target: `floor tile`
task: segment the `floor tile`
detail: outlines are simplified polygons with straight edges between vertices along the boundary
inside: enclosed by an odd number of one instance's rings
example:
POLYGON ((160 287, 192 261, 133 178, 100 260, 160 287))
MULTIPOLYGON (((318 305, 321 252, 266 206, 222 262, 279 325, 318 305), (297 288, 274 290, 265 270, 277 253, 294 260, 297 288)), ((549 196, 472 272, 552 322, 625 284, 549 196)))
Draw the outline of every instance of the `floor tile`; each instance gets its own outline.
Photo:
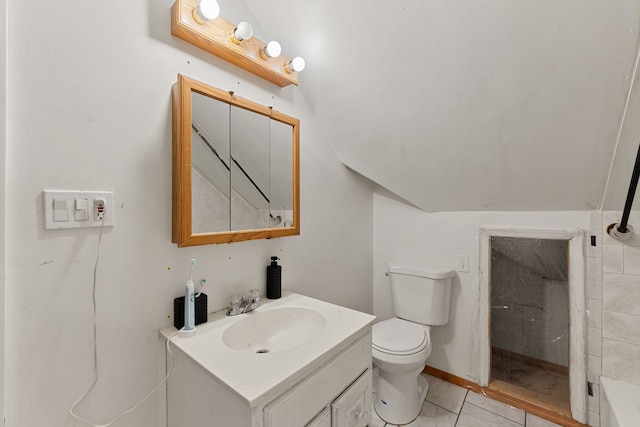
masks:
POLYGON ((373 411, 372 409, 372 422, 371 427, 383 427, 387 424, 382 420, 381 420, 374 409, 373 411))
POLYGON ((535 415, 528 413, 527 412, 526 419, 526 426, 529 427, 561 427, 561 426, 557 424, 539 417, 535 415))
POLYGON ((457 420, 457 415, 429 402, 425 402, 421 412, 417 419, 413 422, 405 426, 407 427, 454 427, 457 420))
POLYGON ((427 401, 456 414, 459 414, 467 394, 467 389, 445 381, 430 375, 421 374, 426 377, 429 384, 429 390, 426 399, 427 401))
POLYGON ((469 403, 465 403, 461 411, 456 427, 521 427, 522 425, 506 418, 500 416, 469 403))
POLYGON ((465 401, 476 406, 489 411, 493 413, 509 419, 519 424, 524 425, 525 423, 525 411, 508 405, 485 396, 474 392, 469 392, 465 401))

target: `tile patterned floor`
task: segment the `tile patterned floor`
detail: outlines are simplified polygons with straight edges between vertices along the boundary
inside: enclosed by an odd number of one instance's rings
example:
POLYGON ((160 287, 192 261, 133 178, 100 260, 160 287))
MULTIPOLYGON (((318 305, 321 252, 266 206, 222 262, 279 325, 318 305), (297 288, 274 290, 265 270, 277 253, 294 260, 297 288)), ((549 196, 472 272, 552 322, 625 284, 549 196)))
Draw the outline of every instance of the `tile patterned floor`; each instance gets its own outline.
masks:
MULTIPOLYGON (((519 427, 523 426, 530 427, 559 427, 558 424, 553 423, 519 409, 514 408, 505 404, 431 376, 423 374, 429 382, 430 388, 421 412, 417 419, 405 427, 519 427)), ((374 409, 372 427, 392 427, 392 424, 387 424, 378 417, 374 409)))

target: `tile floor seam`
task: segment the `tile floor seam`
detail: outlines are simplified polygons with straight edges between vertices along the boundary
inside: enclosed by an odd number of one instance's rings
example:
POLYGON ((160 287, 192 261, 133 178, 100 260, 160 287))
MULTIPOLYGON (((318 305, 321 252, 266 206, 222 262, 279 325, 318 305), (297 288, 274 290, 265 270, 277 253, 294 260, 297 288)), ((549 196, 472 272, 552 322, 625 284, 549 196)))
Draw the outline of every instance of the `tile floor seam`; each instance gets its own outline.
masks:
POLYGON ((453 427, 456 427, 459 421, 460 416, 459 412, 457 415, 456 413, 456 419, 453 427))
MULTIPOLYGON (((470 402, 466 401, 463 403, 468 404, 480 409, 495 415, 508 421, 510 421, 516 424, 521 426, 525 426, 527 424, 522 424, 518 423, 518 422, 489 410, 481 407, 470 402)), ((526 423, 526 410, 525 412, 525 423, 526 423)))
MULTIPOLYGON (((455 412, 448 409, 433 402, 426 400, 423 404, 422 406, 424 407, 424 403, 430 403, 430 404, 446 411, 450 413, 455 415, 459 415, 459 412, 455 412)), ((464 402, 463 400, 463 404, 464 406, 464 402)))
POLYGON ((460 409, 456 415, 456 419, 453 427, 455 427, 457 426, 460 419, 460 415, 462 411, 462 407, 463 407, 465 403, 469 393, 469 391, 470 390, 466 389, 462 401, 462 406, 461 404, 460 409))

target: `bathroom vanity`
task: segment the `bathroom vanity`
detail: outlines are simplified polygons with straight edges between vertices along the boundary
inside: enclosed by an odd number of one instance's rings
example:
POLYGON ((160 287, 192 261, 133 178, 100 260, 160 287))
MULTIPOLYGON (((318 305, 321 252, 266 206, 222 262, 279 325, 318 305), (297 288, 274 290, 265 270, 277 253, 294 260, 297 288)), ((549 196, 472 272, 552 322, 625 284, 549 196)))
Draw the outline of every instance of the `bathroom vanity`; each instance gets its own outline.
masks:
MULTIPOLYGON (((266 300, 262 306, 250 313, 230 317, 223 311, 210 315, 207 323, 197 327, 197 332, 193 337, 174 336, 171 346, 175 360, 175 367, 167 383, 167 414, 169 427, 205 427, 217 426, 250 427, 362 427, 370 425, 372 408, 371 339, 371 326, 374 316, 297 294, 286 292, 279 300, 266 300)), ((175 333, 175 328, 169 327, 160 331, 165 339, 175 333)), ((171 358, 167 355, 167 370, 171 365, 171 358)))

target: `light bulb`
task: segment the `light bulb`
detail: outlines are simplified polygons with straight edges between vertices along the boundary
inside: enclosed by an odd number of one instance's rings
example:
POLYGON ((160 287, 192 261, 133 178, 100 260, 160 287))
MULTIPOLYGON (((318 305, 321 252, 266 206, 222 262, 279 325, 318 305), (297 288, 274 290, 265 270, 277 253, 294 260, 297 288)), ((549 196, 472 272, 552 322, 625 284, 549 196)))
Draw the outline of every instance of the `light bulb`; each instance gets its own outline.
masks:
POLYGON ((205 24, 208 20, 217 18, 219 14, 220 10, 219 6, 216 0, 201 0, 197 8, 194 8, 192 13, 195 20, 200 24, 205 24))
POLYGON ((239 41, 247 40, 253 37, 253 28, 248 22, 242 21, 237 26, 234 30, 231 35, 231 39, 233 43, 238 44, 241 42, 239 41))
POLYGON ((260 54, 262 58, 266 60, 269 58, 275 58, 281 55, 281 48, 280 44, 276 41, 270 41, 260 50, 260 54))
POLYGON ((300 72, 304 70, 305 66, 305 62, 303 58, 299 57, 296 57, 291 60, 285 65, 285 69, 287 73, 300 72))

